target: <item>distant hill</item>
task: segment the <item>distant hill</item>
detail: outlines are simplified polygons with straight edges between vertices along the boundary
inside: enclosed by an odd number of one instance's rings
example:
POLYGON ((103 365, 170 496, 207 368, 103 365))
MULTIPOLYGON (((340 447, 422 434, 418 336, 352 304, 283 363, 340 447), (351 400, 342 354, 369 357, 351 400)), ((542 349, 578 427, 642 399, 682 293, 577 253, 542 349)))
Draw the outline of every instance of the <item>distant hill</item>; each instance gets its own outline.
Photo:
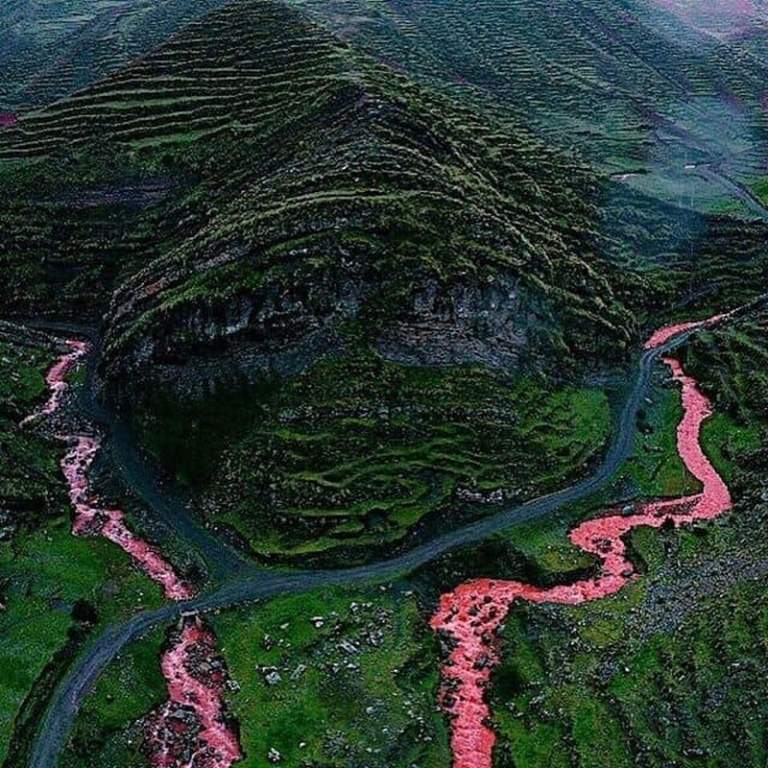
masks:
MULTIPOLYGON (((297 371, 319 355, 339 347, 350 324, 393 359, 409 362, 481 362, 509 369, 556 348, 562 365, 577 348, 581 355, 605 346, 621 351, 630 339, 634 321, 613 292, 625 279, 596 246, 595 178, 585 169, 544 148, 524 130, 463 107, 370 60, 281 3, 242 0, 191 25, 152 54, 66 100, 29 115, 0 134, 0 159, 5 169, 4 193, 11 203, 4 235, 9 262, 37 277, 39 299, 50 307, 68 293, 85 303, 116 288, 108 318, 108 352, 114 372, 141 369, 179 386, 187 370, 195 384, 260 368, 297 371), (41 254, 51 241, 68 244, 55 256, 41 254), (19 252, 41 255, 25 262, 19 252)), ((8 284, 29 287, 24 273, 8 284)))
POLYGON ((67 95, 155 48, 184 25, 224 5, 226 0, 67 0, 45 3, 41 0, 5 0, 0 6, 0 113, 13 113, 44 105, 67 95))
POLYGON ((675 15, 688 26, 695 30, 722 40, 741 42, 760 35, 766 28, 768 20, 768 5, 762 0, 699 0, 693 3, 682 0, 655 0, 659 6, 675 15))
POLYGON ((562 147, 572 147, 606 173, 612 173, 637 189, 683 205, 710 210, 724 194, 722 187, 694 171, 697 164, 715 164, 743 182, 764 174, 768 62, 765 51, 768 10, 760 2, 684 2, 676 0, 399 0, 384 3, 371 0, 292 0, 338 34, 392 66, 471 101, 521 119, 541 137, 562 147))

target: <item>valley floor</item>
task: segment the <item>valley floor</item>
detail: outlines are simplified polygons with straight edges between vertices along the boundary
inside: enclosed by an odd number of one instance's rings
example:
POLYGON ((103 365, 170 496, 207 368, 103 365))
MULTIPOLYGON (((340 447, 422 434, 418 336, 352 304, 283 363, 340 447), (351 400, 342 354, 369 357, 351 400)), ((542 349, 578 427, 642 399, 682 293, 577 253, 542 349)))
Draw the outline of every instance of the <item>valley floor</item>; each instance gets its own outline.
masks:
MULTIPOLYGON (((425 608, 435 600, 445 580, 454 583, 459 574, 477 575, 499 567, 511 576, 537 569, 538 579, 562 580, 562 566, 583 570, 591 563, 555 544, 559 523, 551 519, 530 539, 523 528, 506 531, 494 556, 497 566, 478 565, 466 549, 445 556, 437 568, 421 566, 413 575, 365 592, 338 588, 314 592, 314 609, 305 596, 275 598, 262 606, 229 610, 212 623, 231 681, 228 709, 239 732, 246 766, 286 755, 332 763, 355 755, 374 764, 443 764, 450 760, 447 724, 435 707, 440 649, 426 626, 425 608), (340 706, 340 686, 360 690, 345 709, 340 706)), ((494 731, 498 736, 497 761, 509 750, 516 764, 539 765, 542 733, 553 740, 547 761, 568 745, 582 756, 598 749, 594 739, 611 738, 609 711, 631 704, 622 695, 621 681, 635 667, 610 665, 606 693, 593 700, 594 712, 557 717, 549 726, 533 724, 549 710, 542 700, 534 706, 525 691, 537 689, 530 676, 542 673, 553 657, 520 644, 528 625, 555 622, 547 633, 549 652, 562 656, 580 648, 579 665, 602 646, 610 649, 605 659, 624 657, 632 646, 639 661, 667 635, 669 621, 678 629, 695 624, 717 588, 734 598, 749 586, 739 576, 760 580, 767 569, 757 550, 739 575, 726 566, 732 531, 738 541, 744 531, 730 523, 717 536, 697 527, 680 535, 662 526, 663 550, 658 549, 659 536, 640 531, 629 536, 630 556, 649 572, 602 608, 572 608, 540 614, 515 606, 501 634, 503 664, 492 676, 488 694, 494 731), (670 593, 671 609, 656 597, 663 584, 677 584, 704 559, 710 578, 702 584, 698 579, 670 593), (638 611, 659 624, 658 632, 645 629, 640 638, 625 635, 618 627, 636 623, 638 611), (578 731, 576 717, 599 717, 601 726, 578 731), (511 725, 528 721, 528 737, 511 725), (559 637, 571 638, 564 649, 556 650, 559 637), (515 721, 504 715, 521 707, 515 721)), ((165 698, 157 660, 162 638, 157 631, 125 649, 84 702, 64 761, 65 765, 142 765, 156 753, 147 748, 146 718, 165 698)), ((666 495, 695 491, 696 483, 678 458, 672 434, 681 409, 673 393, 662 388, 654 393, 636 453, 619 473, 606 499, 648 493, 666 495)), ((760 450, 754 427, 744 428, 725 415, 705 422, 701 440, 727 479, 740 471, 735 456, 760 450)), ((715 327, 702 338, 748 334, 762 316, 753 308, 734 322, 735 332, 715 327)), ((587 706, 590 676, 581 672, 569 682, 573 705, 587 706)), ((555 696, 563 674, 574 675, 582 667, 562 658, 563 670, 551 676, 546 696, 555 696)), ((652 766, 658 749, 640 731, 634 735, 652 766)), ((686 733, 682 743, 697 743, 696 730, 686 733)), ((720 735, 719 749, 727 751, 729 741, 720 735)), ((744 516, 738 494, 735 515, 744 516)), ((352 578, 366 580, 365 567, 352 578)), ((616 765, 624 764, 614 744, 616 765)), ((455 753, 456 765, 469 764, 455 753)), ((597 502, 593 495, 583 514, 597 502)))

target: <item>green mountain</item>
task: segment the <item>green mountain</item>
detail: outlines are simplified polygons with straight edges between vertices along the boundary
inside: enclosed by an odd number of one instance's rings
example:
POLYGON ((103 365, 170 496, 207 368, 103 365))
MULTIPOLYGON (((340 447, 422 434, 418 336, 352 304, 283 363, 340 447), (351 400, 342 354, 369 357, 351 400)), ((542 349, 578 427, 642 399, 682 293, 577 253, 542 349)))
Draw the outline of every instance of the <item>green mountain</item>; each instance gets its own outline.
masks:
POLYGON ((369 340, 403 361, 421 355, 425 362, 487 362, 515 367, 518 357, 547 344, 567 348, 594 340, 626 343, 633 322, 615 296, 608 276, 614 268, 595 246, 595 179, 584 169, 543 148, 524 131, 460 106, 369 60, 281 4, 240 1, 194 25, 144 59, 64 101, 25 117, 0 137, 9 218, 7 258, 25 273, 9 286, 29 300, 27 272, 40 275, 40 300, 56 302, 49 287, 70 268, 74 276, 64 289, 88 302, 116 288, 109 313, 108 355, 115 371, 150 366, 161 378, 178 382, 178 370, 194 357, 196 381, 213 348, 217 376, 223 358, 234 373, 261 365, 296 371, 316 353, 339 346, 342 326, 357 321, 369 340), (60 253, 42 266, 18 253, 40 253, 52 240, 62 243, 60 253), (55 211, 68 210, 64 223, 55 211))
POLYGON ((240 742, 243 768, 269 765, 334 768, 445 768, 452 764, 450 699, 463 689, 440 685, 454 632, 431 630, 439 597, 477 576, 542 586, 529 603, 516 599, 499 627, 502 596, 467 604, 471 622, 489 632, 470 653, 487 688, 494 768, 687 768, 766 765, 768 578, 767 311, 760 301, 692 333, 673 353, 688 376, 682 389, 658 363, 640 393, 632 388, 644 337, 659 326, 710 317, 753 300, 768 284, 768 177, 766 170, 766 0, 155 0, 5 0, 0 9, 0 630, 0 760, 3 768, 148 768, 151 763, 230 763, 195 738, 224 724, 240 742), (196 593, 190 602, 166 601, 130 553, 162 557, 196 593), (718 521, 660 518, 707 507, 689 496, 711 486, 712 472, 724 479, 734 504, 718 521), (69 347, 40 329, 99 335, 84 366, 45 378, 69 347), (91 444, 79 431, 102 436, 84 488, 80 472, 61 477, 64 451, 88 465, 91 444), (569 501, 527 520, 518 505, 563 489, 569 501), (87 503, 94 535, 72 536, 72 499, 87 503), (573 528, 596 515, 614 518, 582 548, 573 528), (60 376, 68 385, 53 414, 38 411, 60 376), (179 644, 179 629, 206 625, 197 642, 179 644), (410 550, 397 569, 380 561, 410 550))
POLYGON ((0 112, 17 112, 44 105, 67 95, 153 49, 186 24, 224 5, 224 0, 103 0, 6 0, 0 8, 0 112))
POLYGON ((713 164, 744 182, 762 174, 765 151, 765 102, 768 65, 765 54, 766 9, 759 3, 695 3, 646 0, 505 0, 379 3, 372 0, 293 0, 327 26, 390 65, 469 100, 521 118, 539 135, 559 146, 573 147, 607 173, 615 174, 638 189, 683 205, 709 209, 724 195, 723 187, 698 174, 694 165, 713 164))
POLYGON ((700 311, 741 302, 765 280, 768 258, 765 224, 675 207, 601 176, 563 152, 549 149, 534 124, 444 88, 433 78, 418 82, 341 39, 295 7, 263 0, 240 0, 189 25, 150 54, 64 100, 30 113, 0 133, 0 259, 6 274, 0 296, 9 311, 104 321, 103 367, 109 389, 130 409, 143 440, 173 473, 193 484, 210 522, 230 526, 246 546, 267 557, 318 555, 396 542, 416 527, 454 516, 462 498, 480 515, 493 492, 503 486, 521 500, 580 473, 603 447, 608 426, 597 392, 574 377, 619 360, 634 345, 649 314, 678 302, 700 311), (546 428, 563 397, 574 404, 575 415, 546 428), (523 446, 515 463, 505 460, 514 446, 523 446), (510 378, 525 382, 510 395, 510 378))

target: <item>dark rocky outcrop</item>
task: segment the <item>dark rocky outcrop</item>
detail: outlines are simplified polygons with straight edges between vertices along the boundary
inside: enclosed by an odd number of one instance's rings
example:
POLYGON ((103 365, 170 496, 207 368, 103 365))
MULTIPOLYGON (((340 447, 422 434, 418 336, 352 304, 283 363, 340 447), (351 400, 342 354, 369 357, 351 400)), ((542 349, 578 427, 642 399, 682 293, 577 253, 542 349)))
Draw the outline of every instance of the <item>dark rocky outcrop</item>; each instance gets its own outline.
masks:
MULTIPOLYGON (((183 31, 151 55, 69 99, 20 120, 0 138, 0 159, 49 158, 35 166, 46 185, 55 187, 58 167, 88 183, 45 190, 46 197, 77 206, 97 189, 141 189, 160 178, 166 194, 119 218, 111 207, 65 210, 84 225, 67 236, 67 250, 53 266, 64 268, 65 295, 106 306, 105 370, 110 384, 139 395, 155 383, 194 396, 233 379, 249 379, 268 371, 290 376, 322 356, 343 352, 348 337, 376 348, 386 357, 411 364, 477 363, 517 370, 526 354, 561 359, 627 347, 636 324, 615 290, 620 277, 597 243, 596 178, 572 159, 546 150, 524 131, 423 87, 351 49, 297 11, 277 2, 239 0, 183 31), (106 220, 97 231, 89 218, 106 220)), ((50 241, 48 211, 35 207, 41 225, 33 246, 50 241)), ((9 238, 6 259, 18 265, 20 248, 36 253, 26 242, 9 238)), ((48 271, 35 264, 43 288, 51 281, 48 271)))
POLYGON ((502 278, 484 283, 476 282, 455 284, 447 288, 431 280, 416 294, 410 307, 402 313, 399 319, 383 330, 377 345, 383 356, 391 361, 413 365, 442 365, 476 363, 510 371, 518 368, 529 347, 531 337, 543 322, 541 316, 527 299, 525 290, 518 281, 502 278))

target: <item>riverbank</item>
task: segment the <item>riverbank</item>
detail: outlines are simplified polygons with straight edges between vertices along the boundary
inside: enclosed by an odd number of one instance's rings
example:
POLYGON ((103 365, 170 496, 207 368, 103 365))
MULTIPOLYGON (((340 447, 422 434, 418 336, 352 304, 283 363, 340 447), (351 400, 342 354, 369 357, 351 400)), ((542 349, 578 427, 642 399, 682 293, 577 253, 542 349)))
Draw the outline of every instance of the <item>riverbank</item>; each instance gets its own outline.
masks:
POLYGON ((71 726, 79 705, 92 683, 120 649, 158 624, 169 622, 183 610, 208 611, 250 602, 258 598, 305 591, 324 586, 382 581, 413 569, 458 546, 480 540, 515 523, 534 520, 551 513, 566 504, 588 496, 606 485, 616 470, 631 453, 637 414, 650 382, 650 375, 656 360, 684 342, 695 329, 690 329, 655 349, 642 352, 613 440, 604 460, 591 476, 571 487, 523 505, 504 510, 494 517, 437 536, 431 541, 397 557, 367 566, 340 571, 295 572, 288 574, 270 572, 231 580, 222 586, 178 606, 165 606, 159 610, 138 615, 104 635, 92 646, 88 655, 80 659, 54 695, 36 746, 32 766, 49 768, 53 764, 71 726))

